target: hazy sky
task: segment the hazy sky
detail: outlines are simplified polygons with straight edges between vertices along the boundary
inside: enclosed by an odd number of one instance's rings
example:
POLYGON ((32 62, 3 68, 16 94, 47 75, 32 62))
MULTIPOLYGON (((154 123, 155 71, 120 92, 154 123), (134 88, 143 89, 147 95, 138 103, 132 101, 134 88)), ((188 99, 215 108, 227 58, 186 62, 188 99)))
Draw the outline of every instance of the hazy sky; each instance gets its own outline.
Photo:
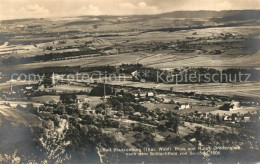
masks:
POLYGON ((260 9, 260 0, 0 0, 0 20, 6 19, 27 18, 58 17, 82 15, 119 15, 142 14, 155 14, 165 12, 180 10, 217 10, 256 9, 260 9))

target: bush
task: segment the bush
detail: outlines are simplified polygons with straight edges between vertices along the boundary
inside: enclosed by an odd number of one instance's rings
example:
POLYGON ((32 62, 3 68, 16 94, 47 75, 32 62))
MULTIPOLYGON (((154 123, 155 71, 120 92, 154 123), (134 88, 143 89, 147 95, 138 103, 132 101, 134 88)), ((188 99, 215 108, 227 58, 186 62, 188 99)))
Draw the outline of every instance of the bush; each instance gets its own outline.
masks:
POLYGON ((161 124, 159 125, 158 126, 158 130, 161 131, 166 131, 166 126, 162 124, 161 124))
MULTIPOLYGON (((95 87, 90 91, 90 95, 93 96, 104 96, 104 85, 99 85, 95 87)), ((112 89, 109 85, 106 85, 105 88, 106 95, 113 95, 114 93, 112 89)))

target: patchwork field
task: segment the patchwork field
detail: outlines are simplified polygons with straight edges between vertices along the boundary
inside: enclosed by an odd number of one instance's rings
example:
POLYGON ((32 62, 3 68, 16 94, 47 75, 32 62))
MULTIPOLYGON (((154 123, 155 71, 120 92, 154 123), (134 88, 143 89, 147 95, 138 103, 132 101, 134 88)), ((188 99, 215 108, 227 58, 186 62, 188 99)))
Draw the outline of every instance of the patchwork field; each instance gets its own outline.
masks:
POLYGON ((65 58, 65 60, 61 60, 31 63, 27 64, 19 64, 7 66, 0 66, 0 70, 13 69, 29 69, 48 67, 55 65, 58 66, 77 66, 79 65, 83 67, 106 65, 120 65, 123 63, 140 63, 146 66, 164 69, 169 69, 188 66, 191 67, 212 67, 220 69, 230 67, 250 67, 259 68, 260 66, 259 37, 260 28, 257 26, 242 26, 238 27, 227 27, 211 28, 197 29, 169 32, 161 32, 163 31, 139 33, 130 36, 126 33, 120 33, 120 37, 111 35, 105 37, 99 36, 87 36, 76 39, 60 38, 51 42, 42 43, 38 43, 34 45, 13 45, 7 42, 4 43, 0 48, 0 55, 4 58, 12 56, 19 57, 31 56, 45 54, 82 51, 79 49, 86 47, 102 49, 106 47, 115 48, 121 51, 118 54, 108 55, 92 55, 84 54, 80 56, 65 58), (169 48, 153 50, 147 50, 154 47, 159 46, 168 46, 169 48), (245 37, 249 37, 256 40, 252 42, 242 39, 245 37), (222 36, 227 34, 234 36, 224 40, 222 36), (211 53, 216 50, 221 51, 221 54, 213 54, 211 53), (171 47, 182 46, 179 51, 171 47), (139 51, 132 52, 135 47, 139 51), (51 46, 52 50, 45 49, 51 46), (182 45, 177 45, 183 42, 182 45), (124 51, 130 51, 127 53, 124 51))
POLYGON ((103 56, 83 58, 74 59, 57 61, 52 61, 46 62, 25 64, 21 64, 10 66, 0 67, 0 70, 32 69, 56 66, 77 66, 79 65, 83 67, 99 66, 104 65, 111 65, 132 64, 140 63, 149 67, 153 67, 163 69, 170 69, 182 67, 203 67, 218 68, 220 69, 232 67, 249 68, 253 67, 258 69, 260 66, 260 61, 258 60, 260 56, 260 52, 255 53, 254 55, 236 56, 225 56, 221 55, 217 56, 213 56, 201 55, 197 53, 189 54, 167 53, 160 52, 152 54, 150 53, 124 54, 122 54, 107 56, 103 56))
POLYGON ((117 82, 115 81, 111 81, 113 82, 108 82, 108 84, 115 85, 130 86, 144 88, 148 88, 153 89, 151 88, 166 90, 170 90, 171 87, 173 87, 173 90, 179 92, 193 92, 207 94, 225 95, 230 96, 236 95, 240 96, 259 97, 260 97, 259 93, 260 89, 260 84, 259 82, 245 83, 217 83, 197 84, 162 84, 148 83, 144 83, 125 81, 117 82))

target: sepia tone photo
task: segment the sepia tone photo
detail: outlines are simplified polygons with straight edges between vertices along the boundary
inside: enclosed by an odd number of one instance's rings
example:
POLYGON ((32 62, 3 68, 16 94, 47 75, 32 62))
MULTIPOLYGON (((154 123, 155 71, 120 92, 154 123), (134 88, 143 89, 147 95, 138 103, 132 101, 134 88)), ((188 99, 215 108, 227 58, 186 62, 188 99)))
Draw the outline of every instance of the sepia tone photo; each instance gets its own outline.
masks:
POLYGON ((74 164, 146 164, 150 163, 203 164, 235 164, 260 163, 260 14, 260 0, 255 0, 0 0, 0 163, 6 164, 15 163, 59 164, 63 163, 74 164))

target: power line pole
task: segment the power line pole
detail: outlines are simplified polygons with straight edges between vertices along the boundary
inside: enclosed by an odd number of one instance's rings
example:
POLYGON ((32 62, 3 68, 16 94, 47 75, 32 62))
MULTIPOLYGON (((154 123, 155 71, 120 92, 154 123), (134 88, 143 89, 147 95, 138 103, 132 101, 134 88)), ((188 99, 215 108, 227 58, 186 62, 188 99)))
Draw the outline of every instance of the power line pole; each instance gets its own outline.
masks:
POLYGON ((107 71, 105 71, 104 82, 104 99, 106 96, 106 91, 105 84, 107 76, 107 71))
MULTIPOLYGON (((106 70, 105 72, 104 83, 104 102, 106 102, 106 89, 105 87, 106 83, 105 85, 107 74, 106 70)), ((107 109, 105 104, 105 115, 107 115, 107 109)))
POLYGON ((12 86, 12 82, 10 80, 10 87, 11 95, 13 91, 12 86))
POLYGON ((106 96, 105 83, 105 79, 104 81, 104 100, 106 96))

